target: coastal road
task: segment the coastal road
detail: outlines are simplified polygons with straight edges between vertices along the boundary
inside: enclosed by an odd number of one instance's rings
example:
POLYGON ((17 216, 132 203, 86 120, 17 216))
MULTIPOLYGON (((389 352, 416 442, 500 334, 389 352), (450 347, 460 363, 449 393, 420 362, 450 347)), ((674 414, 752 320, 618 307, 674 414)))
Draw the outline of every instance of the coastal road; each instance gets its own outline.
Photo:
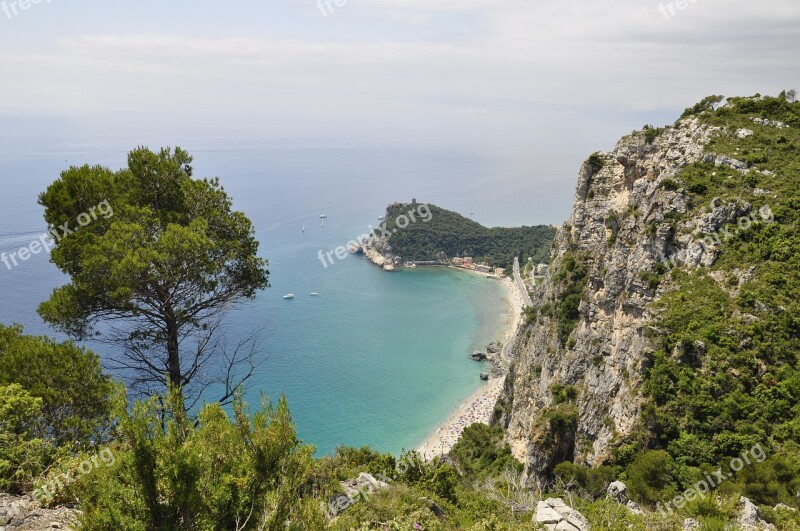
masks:
POLYGON ((502 347, 501 354, 501 359, 505 362, 508 367, 511 363, 511 349, 515 341, 516 335, 515 333, 510 340, 502 347))
MULTIPOLYGON (((513 268, 515 282, 520 291, 525 305, 532 306, 532 302, 527 290, 521 277, 518 257, 515 257, 513 268)), ((509 341, 504 344, 500 352, 501 358, 507 365, 510 365, 512 356, 511 355, 511 351, 516 339, 516 334, 514 334, 509 341)))
POLYGON ((526 306, 532 306, 532 302, 526 287, 523 281, 520 273, 520 269, 518 257, 515 257, 513 266, 513 270, 515 281, 521 292, 524 302, 526 306))

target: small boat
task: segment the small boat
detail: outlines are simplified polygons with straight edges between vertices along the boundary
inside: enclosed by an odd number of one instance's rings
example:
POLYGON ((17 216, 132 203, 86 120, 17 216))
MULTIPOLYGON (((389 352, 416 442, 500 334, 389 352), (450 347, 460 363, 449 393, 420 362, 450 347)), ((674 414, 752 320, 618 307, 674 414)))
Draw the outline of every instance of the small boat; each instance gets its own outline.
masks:
POLYGON ((384 221, 385 220, 385 216, 380 216, 377 218, 381 221, 384 221))
POLYGON ((317 292, 312 292, 311 291, 310 296, 319 296, 319 293, 317 292))
POLYGON ((305 231, 305 227, 303 224, 302 230, 303 234, 305 231))
POLYGON ((323 214, 319 216, 321 219, 325 219, 329 217, 328 216, 327 214, 323 214))
POLYGON ((296 296, 292 293, 290 293, 288 294, 283 296, 283 299, 288 300, 296 298, 294 297, 296 296))

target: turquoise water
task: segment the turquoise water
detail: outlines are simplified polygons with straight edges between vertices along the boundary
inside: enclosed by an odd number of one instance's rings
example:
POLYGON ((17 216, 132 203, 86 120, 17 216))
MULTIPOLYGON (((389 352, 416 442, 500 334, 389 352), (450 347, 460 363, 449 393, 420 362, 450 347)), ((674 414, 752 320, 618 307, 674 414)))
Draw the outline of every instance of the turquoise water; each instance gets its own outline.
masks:
POLYGON ((394 452, 413 447, 479 384, 480 366, 468 359, 469 352, 501 336, 505 309, 501 283, 464 272, 420 269, 389 274, 355 256, 339 271, 314 279, 296 278, 275 283, 283 288, 253 305, 250 322, 259 325, 258 312, 263 311, 269 361, 251 384, 251 402, 257 388, 271 394, 286 393, 303 439, 318 445, 318 451, 328 452, 338 444, 363 445, 394 452), (276 296, 292 288, 298 297, 287 302, 276 296), (307 296, 312 289, 321 293, 319 297, 307 296))
MULTIPOLYGON (((390 202, 416 197, 450 207, 442 194, 457 182, 453 197, 468 204, 480 205, 481 190, 491 166, 472 155, 382 150, 195 150, 195 176, 220 176, 237 207, 253 220, 261 246, 260 253, 268 259, 272 287, 230 313, 230 342, 260 329, 259 358, 264 362, 249 383, 245 398, 255 407, 263 393, 274 399, 285 393, 302 439, 326 454, 340 444, 368 446, 395 453, 415 446, 478 385, 481 366, 468 359, 468 353, 502 337, 506 314, 505 292, 500 282, 469 273, 442 269, 421 269, 387 273, 355 255, 325 267, 318 259, 319 251, 328 252, 367 231, 390 202), (297 296, 289 302, 281 298, 289 291, 297 296), (329 216, 323 228, 318 217, 324 212, 329 216)), ((34 238, 44 228, 36 197, 56 176, 66 163, 101 163, 117 168, 124 164, 125 150, 73 148, 40 152, 0 150, 0 251, 14 251, 34 238)), ((0 265, 0 323, 22 322, 30 333, 56 335, 36 316, 35 307, 65 280, 44 255, 36 255, 10 272, 0 265)), ((90 345, 102 356, 109 353, 109 345, 90 345)))

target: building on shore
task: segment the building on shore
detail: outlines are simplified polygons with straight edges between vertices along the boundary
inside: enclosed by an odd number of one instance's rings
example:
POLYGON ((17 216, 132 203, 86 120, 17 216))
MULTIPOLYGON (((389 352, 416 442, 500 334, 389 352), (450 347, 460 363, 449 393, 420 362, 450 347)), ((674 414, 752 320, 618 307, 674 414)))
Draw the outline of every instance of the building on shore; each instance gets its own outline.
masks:
POLYGON ((471 268, 474 264, 473 257, 455 257, 451 259, 452 265, 459 267, 467 267, 471 268))

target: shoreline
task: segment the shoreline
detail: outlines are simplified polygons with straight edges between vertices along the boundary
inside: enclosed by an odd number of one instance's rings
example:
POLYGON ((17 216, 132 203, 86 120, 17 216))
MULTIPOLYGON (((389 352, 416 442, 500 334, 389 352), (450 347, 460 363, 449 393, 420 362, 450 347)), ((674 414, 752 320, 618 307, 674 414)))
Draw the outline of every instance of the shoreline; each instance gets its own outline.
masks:
MULTIPOLYGON (((490 380, 465 398, 455 410, 442 422, 417 446, 416 451, 426 460, 430 461, 435 457, 448 453, 460 438, 463 431, 467 426, 476 423, 489 424, 496 403, 505 383, 505 375, 490 380)), ((507 309, 506 330, 502 340, 503 346, 500 353, 501 363, 505 363, 509 361, 504 358, 506 344, 513 339, 520 324, 523 305, 522 296, 513 280, 503 276, 501 280, 507 292, 507 309)), ((485 273, 461 268, 453 268, 482 275, 486 277, 485 273)))

